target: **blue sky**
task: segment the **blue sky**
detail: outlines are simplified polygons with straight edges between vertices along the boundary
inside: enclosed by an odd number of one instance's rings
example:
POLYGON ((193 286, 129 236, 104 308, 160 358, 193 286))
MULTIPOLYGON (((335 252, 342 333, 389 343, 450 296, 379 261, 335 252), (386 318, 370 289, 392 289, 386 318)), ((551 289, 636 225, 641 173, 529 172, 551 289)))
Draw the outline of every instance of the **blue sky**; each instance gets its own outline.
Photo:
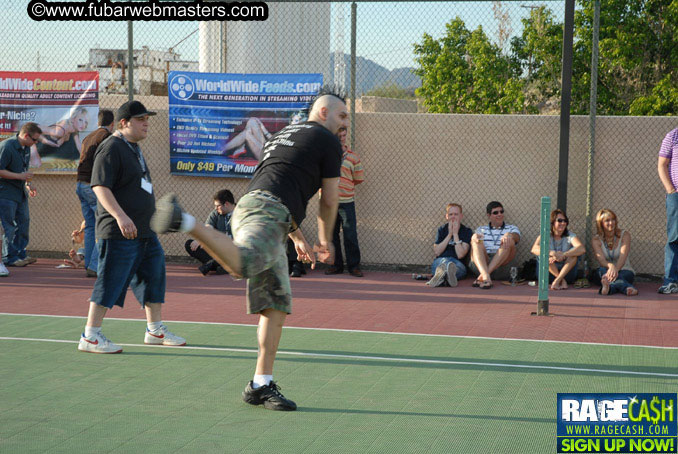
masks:
MULTIPOLYGON (((414 66, 412 44, 419 41, 425 32, 437 38, 444 33, 445 24, 458 14, 471 30, 481 24, 491 37, 495 36, 497 24, 493 14, 491 1, 483 2, 434 2, 358 3, 358 28, 357 51, 358 55, 372 60, 390 69, 406 66, 414 66)), ((89 48, 127 48, 127 22, 34 22, 26 14, 27 0, 12 0, 10 4, 3 7, 3 52, 0 58, 0 69, 29 71, 38 69, 38 52, 40 69, 44 71, 63 71, 74 70, 76 65, 87 63, 89 48)), ((134 22, 134 40, 136 49, 146 45, 153 49, 166 50, 177 43, 197 29, 198 22, 134 22)), ((526 1, 520 2, 503 2, 503 6, 509 11, 514 34, 520 32, 520 19, 529 13, 529 9, 523 6, 546 4, 555 12, 556 17, 562 17, 562 1, 526 1)), ((197 60, 199 34, 195 33, 175 48, 186 60, 197 60)), ((350 3, 345 3, 342 8, 345 12, 345 37, 344 52, 349 53, 350 19, 350 3)), ((338 7, 335 2, 333 12, 338 7)))

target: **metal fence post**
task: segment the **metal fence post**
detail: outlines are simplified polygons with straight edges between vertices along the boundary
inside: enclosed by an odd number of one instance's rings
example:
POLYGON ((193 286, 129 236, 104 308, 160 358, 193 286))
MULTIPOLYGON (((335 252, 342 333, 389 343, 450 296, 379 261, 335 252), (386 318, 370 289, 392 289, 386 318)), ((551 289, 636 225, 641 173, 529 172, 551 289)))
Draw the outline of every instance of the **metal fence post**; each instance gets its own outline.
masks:
POLYGON ((134 98, 134 55, 133 32, 133 24, 132 20, 127 22, 128 28, 128 92, 128 98, 131 102, 134 98))
POLYGON ((548 285, 549 285, 549 269, 550 230, 550 221, 551 201, 550 197, 542 197, 541 201, 540 232, 540 254, 538 270, 538 303, 537 312, 531 314, 540 316, 549 315, 548 285))
POLYGON ((590 103, 589 124, 590 130, 588 160, 587 179, 586 212, 585 245, 589 245, 591 241, 592 227, 593 177, 595 145, 596 120, 597 106, 597 84, 598 68, 599 44, 600 0, 594 0, 594 14, 592 36, 591 80, 590 93, 590 103))
POLYGON ((355 114, 356 92, 356 42, 357 20, 356 18, 357 14, 357 6, 356 2, 352 2, 351 7, 351 36, 350 41, 351 51, 350 66, 351 64, 350 73, 351 82, 350 101, 350 118, 351 116, 350 125, 350 147, 353 151, 355 148, 355 114))
POLYGON ((560 131, 559 172, 557 194, 557 207, 566 212, 567 198, 569 147, 570 110, 571 102, 572 76, 573 47, 574 19, 575 4, 574 0, 566 0, 565 5, 565 13, 563 29, 562 58, 562 79, 560 131))

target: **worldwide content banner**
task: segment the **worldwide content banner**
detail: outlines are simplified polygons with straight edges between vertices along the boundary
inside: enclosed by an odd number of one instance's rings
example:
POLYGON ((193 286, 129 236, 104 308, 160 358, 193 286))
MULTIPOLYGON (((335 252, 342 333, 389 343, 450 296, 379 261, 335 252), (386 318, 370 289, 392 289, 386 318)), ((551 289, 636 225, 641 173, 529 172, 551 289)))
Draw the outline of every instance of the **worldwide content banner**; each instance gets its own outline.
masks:
POLYGON ((557 399, 557 452, 562 453, 676 453, 678 449, 677 441, 678 429, 676 406, 676 393, 638 393, 622 394, 618 393, 604 394, 565 394, 559 393, 557 399))
POLYGON ((31 158, 30 165, 35 173, 74 173, 77 168, 81 151, 82 138, 97 128, 99 85, 99 72, 18 72, 0 71, 0 138, 4 139, 16 134, 24 123, 31 122, 37 123, 43 132, 38 143, 31 147, 31 158))
POLYGON ((171 71, 168 75, 170 147, 170 173, 178 175, 251 178, 260 159, 264 144, 271 136, 288 125, 305 121, 309 104, 322 86, 322 74, 227 74, 171 71))

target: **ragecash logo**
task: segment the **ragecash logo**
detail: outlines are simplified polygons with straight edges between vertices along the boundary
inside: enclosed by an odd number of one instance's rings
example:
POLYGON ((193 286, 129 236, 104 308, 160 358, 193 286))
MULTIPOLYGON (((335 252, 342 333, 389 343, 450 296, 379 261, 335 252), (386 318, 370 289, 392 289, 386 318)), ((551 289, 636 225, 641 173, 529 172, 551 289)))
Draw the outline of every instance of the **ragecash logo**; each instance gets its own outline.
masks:
POLYGON ((559 393, 557 397, 557 453, 676 453, 678 449, 678 425, 676 407, 677 393, 653 393, 567 394, 559 393))
POLYGON ((169 87, 171 92, 173 96, 181 100, 186 100, 190 99, 193 94, 195 90, 194 84, 191 78, 186 75, 181 74, 174 77, 170 83, 169 87))

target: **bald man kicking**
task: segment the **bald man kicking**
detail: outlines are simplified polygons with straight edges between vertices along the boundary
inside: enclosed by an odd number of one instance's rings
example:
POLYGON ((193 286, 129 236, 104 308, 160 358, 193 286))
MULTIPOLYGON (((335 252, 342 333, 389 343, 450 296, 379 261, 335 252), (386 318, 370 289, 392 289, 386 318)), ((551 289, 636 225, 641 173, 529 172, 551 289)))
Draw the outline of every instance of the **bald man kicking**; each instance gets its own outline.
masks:
POLYGON ((258 330, 259 349, 255 373, 242 395, 244 401, 253 405, 263 404, 266 409, 287 411, 296 410, 296 404, 282 395, 273 379, 273 367, 286 315, 290 313, 292 301, 286 252, 286 237, 292 238, 299 260, 312 263, 315 268, 317 252, 319 260, 325 263, 334 263, 332 237, 338 204, 338 187, 342 157, 342 147, 336 135, 339 130, 348 126, 348 114, 344 98, 334 94, 318 95, 311 107, 309 121, 286 127, 272 137, 265 145, 262 159, 255 171, 247 192, 240 200, 233 213, 231 222, 233 239, 222 233, 196 222, 192 215, 183 212, 174 195, 170 194, 158 201, 157 210, 151 222, 152 228, 159 233, 178 231, 187 233, 193 238, 233 276, 247 278, 247 313, 260 314, 258 330), (319 204, 317 244, 312 248, 298 228, 305 217, 308 200, 317 193, 322 188, 319 204))

